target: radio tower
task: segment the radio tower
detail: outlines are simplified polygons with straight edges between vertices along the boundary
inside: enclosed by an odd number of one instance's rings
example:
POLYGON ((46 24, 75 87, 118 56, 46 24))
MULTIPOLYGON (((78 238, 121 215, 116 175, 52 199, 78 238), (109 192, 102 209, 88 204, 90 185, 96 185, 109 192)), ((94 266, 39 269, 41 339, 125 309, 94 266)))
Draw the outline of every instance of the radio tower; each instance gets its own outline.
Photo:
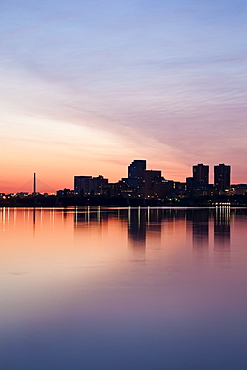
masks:
POLYGON ((36 195, 36 173, 34 173, 33 182, 33 195, 36 195))

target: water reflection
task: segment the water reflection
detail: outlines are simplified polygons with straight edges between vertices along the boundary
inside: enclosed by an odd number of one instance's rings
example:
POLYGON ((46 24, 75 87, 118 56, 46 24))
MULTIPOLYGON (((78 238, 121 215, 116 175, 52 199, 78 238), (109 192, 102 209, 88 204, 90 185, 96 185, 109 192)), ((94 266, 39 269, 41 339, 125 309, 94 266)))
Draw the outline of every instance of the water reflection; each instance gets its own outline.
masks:
MULTIPOLYGON (((101 227, 116 219, 127 228, 129 244, 133 259, 138 260, 145 260, 146 250, 149 243, 157 248, 161 247, 162 231, 164 225, 168 225, 172 226, 179 221, 186 224, 187 235, 191 234, 194 254, 199 260, 204 261, 208 259, 210 246, 215 252, 215 259, 219 262, 229 260, 230 252, 230 207, 211 209, 187 209, 143 208, 131 208, 105 209, 100 207, 94 208, 87 207, 81 210, 76 209, 74 212, 74 223, 76 231, 81 230, 86 227, 96 226, 101 227)), ((64 217, 67 217, 68 210, 64 211, 64 217)))
POLYGON ((196 257, 202 261, 204 261, 208 259, 209 249, 209 228, 210 210, 203 210, 201 211, 192 213, 192 223, 193 245, 193 250, 196 257))
POLYGON ((111 208, 95 207, 80 208, 26 209, 0 209, 0 228, 1 246, 0 251, 1 283, 0 296, 1 301, 0 320, 1 324, 0 341, 0 368, 5 370, 82 369, 184 369, 197 370, 201 368, 213 369, 247 369, 246 347, 247 331, 243 324, 246 320, 247 300, 245 289, 247 278, 246 270, 247 258, 245 242, 247 237, 247 210, 228 209, 111 208), (230 266, 230 270, 221 267, 230 266))
POLYGON ((216 211, 214 215, 214 241, 215 261, 218 262, 229 262, 230 258, 230 230, 231 232, 230 225, 230 208, 228 207, 223 207, 219 208, 216 208, 216 211))
POLYGON ((75 230, 77 230, 83 227, 97 224, 102 224, 102 222, 108 222, 109 217, 108 213, 104 212, 102 212, 100 207, 96 208, 94 208, 88 207, 83 210, 74 209, 74 222, 75 230))
POLYGON ((148 217, 149 215, 146 210, 142 211, 140 208, 131 210, 129 207, 128 214, 128 236, 130 252, 131 256, 134 260, 141 261, 145 260, 146 244, 147 229, 148 217))

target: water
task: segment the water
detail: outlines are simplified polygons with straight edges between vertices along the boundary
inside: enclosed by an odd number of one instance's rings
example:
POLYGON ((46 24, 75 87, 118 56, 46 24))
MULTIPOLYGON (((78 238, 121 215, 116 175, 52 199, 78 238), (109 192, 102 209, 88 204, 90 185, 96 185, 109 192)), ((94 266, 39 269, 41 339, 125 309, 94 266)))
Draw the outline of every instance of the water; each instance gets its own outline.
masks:
POLYGON ((210 209, 144 209, 136 208, 109 209, 97 208, 79 209, 0 209, 0 275, 0 370, 51 370, 112 369, 117 370, 174 369, 247 370, 247 298, 246 294, 247 276, 247 210, 226 208, 210 209))

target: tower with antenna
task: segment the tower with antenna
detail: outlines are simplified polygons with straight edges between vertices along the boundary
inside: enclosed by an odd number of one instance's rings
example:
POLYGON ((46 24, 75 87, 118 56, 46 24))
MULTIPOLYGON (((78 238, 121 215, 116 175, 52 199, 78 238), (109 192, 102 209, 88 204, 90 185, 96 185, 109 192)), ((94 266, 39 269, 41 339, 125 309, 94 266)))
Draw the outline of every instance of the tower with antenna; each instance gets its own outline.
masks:
POLYGON ((33 180, 33 194, 35 197, 36 193, 36 173, 34 173, 33 180))

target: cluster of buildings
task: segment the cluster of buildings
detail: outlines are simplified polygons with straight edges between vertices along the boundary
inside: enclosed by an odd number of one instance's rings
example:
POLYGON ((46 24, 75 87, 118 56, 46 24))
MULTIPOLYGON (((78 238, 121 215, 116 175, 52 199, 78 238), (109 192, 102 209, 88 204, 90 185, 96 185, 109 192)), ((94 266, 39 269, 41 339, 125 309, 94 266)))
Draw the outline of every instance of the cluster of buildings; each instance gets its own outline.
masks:
POLYGON ((146 169, 146 160, 134 160, 128 167, 128 177, 122 179, 116 183, 109 183, 107 178, 106 180, 103 176, 94 177, 90 176, 74 176, 74 192, 81 195, 92 195, 97 194, 111 196, 120 196, 137 198, 138 197, 142 198, 159 197, 161 198, 172 192, 174 188, 174 182, 166 180, 161 174, 161 170, 150 170, 146 169))
POLYGON ((234 202, 231 204, 237 204, 246 205, 247 201, 247 184, 231 185, 231 165, 221 164, 214 166, 214 182, 209 184, 209 166, 202 163, 192 166, 192 176, 186 178, 185 182, 181 182, 165 179, 162 175, 161 170, 157 170, 147 169, 147 165, 146 160, 137 159, 128 165, 128 176, 115 183, 111 183, 108 179, 100 175, 96 177, 90 176, 74 176, 74 189, 65 189, 57 191, 57 197, 49 197, 49 193, 39 193, 36 189, 36 174, 34 174, 32 193, 26 192, 11 194, 0 193, 0 203, 6 205, 20 205, 35 206, 35 204, 52 206, 61 205, 81 205, 90 203, 95 204, 119 204, 138 204, 145 203, 149 199, 149 204, 153 203, 158 204, 193 204, 204 204, 222 202, 234 202), (220 195, 234 196, 238 197, 231 197, 231 201, 220 195))
POLYGON ((188 191, 196 191, 205 190, 203 191, 210 190, 210 191, 214 190, 217 192, 223 192, 230 191, 230 179, 231 169, 229 165, 221 164, 214 166, 214 184, 209 185, 209 165, 199 164, 194 166, 193 167, 193 177, 186 178, 186 186, 188 191))
POLYGON ((111 183, 101 175, 97 177, 87 176, 74 176, 74 189, 73 193, 83 196, 92 195, 119 196, 147 199, 149 198, 158 199, 162 199, 167 196, 172 195, 182 196, 195 195, 232 194, 238 193, 243 195, 247 191, 247 187, 243 185, 238 185, 232 188, 230 182, 231 168, 229 165, 221 164, 214 166, 214 184, 209 184, 209 165, 199 164, 193 166, 192 177, 188 177, 185 182, 176 182, 172 180, 168 180, 163 177, 160 170, 150 170, 146 168, 146 160, 134 160, 128 167, 128 177, 122 179, 116 183, 111 183))

